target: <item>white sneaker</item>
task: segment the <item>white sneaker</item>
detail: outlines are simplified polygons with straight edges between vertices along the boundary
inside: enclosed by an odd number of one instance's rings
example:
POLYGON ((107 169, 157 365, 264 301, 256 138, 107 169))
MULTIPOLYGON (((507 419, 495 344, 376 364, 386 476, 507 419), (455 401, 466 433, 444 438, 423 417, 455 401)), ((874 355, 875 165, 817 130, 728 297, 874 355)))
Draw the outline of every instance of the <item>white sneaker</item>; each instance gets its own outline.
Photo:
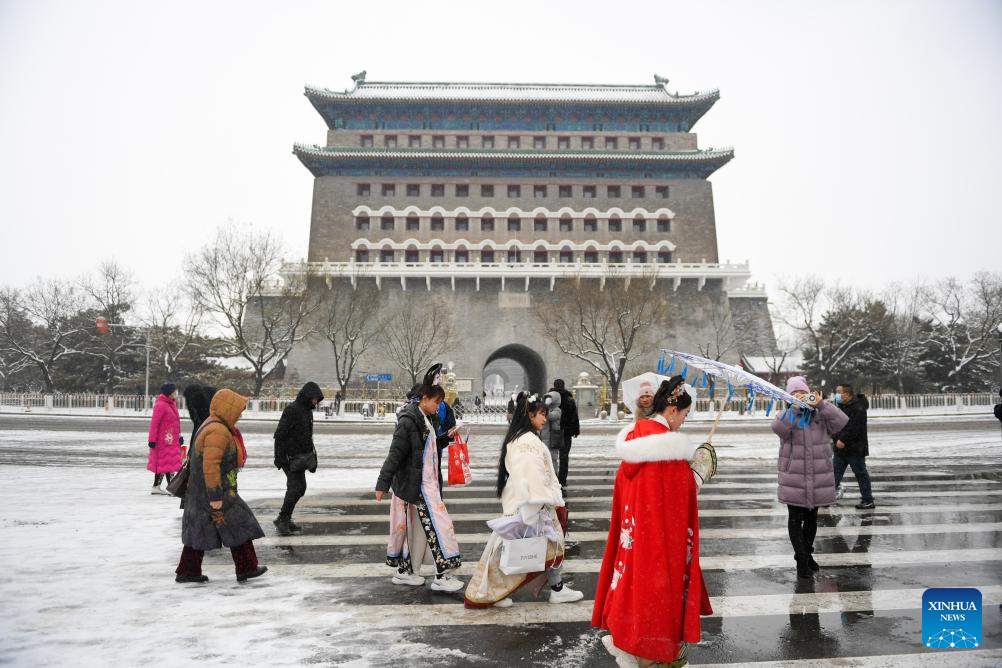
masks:
POLYGON ((845 489, 840 486, 838 486, 836 490, 836 500, 838 500, 842 499, 845 493, 845 489))
POLYGON ((159 486, 153 486, 151 493, 151 495, 169 495, 170 493, 163 489, 159 486))
POLYGON ((392 578, 392 584, 412 586, 421 586, 425 584, 425 579, 418 575, 411 573, 399 573, 392 578))
POLYGON ((549 600, 550 603, 565 603, 578 601, 583 599, 584 595, 582 592, 572 589, 565 584, 558 592, 551 589, 549 600))
POLYGON ((615 646, 611 635, 607 635, 601 638, 602 644, 607 650, 616 660, 617 665, 621 668, 639 668, 639 663, 635 657, 615 646))
POLYGON ((492 607, 503 608, 507 608, 512 606, 513 602, 511 598, 504 598, 494 603, 492 607))
POLYGON ((434 591, 453 593, 457 592, 464 588, 464 583, 460 580, 449 575, 442 576, 444 577, 434 579, 431 585, 431 589, 434 591))

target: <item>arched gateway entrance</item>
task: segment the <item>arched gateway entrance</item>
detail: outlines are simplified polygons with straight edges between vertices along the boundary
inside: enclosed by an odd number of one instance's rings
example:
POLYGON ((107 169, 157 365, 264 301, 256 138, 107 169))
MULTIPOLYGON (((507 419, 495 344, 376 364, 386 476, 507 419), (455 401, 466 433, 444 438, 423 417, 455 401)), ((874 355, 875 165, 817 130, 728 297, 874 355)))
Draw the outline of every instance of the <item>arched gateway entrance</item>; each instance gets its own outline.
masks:
POLYGON ((482 378, 484 389, 488 396, 516 390, 543 393, 546 389, 546 364, 540 355, 526 346, 519 344, 508 344, 494 351, 487 359, 484 365, 482 378))

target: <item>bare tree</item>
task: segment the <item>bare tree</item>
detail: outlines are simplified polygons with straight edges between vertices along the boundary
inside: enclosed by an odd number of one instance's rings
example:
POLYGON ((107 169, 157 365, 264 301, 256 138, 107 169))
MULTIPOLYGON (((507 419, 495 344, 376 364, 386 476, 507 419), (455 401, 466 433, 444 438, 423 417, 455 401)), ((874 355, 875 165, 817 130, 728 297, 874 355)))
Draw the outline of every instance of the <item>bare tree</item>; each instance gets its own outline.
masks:
POLYGON ((914 390, 921 384, 925 354, 929 347, 932 328, 928 319, 924 317, 923 310, 928 298, 929 288, 920 282, 908 285, 890 284, 883 292, 881 298, 889 313, 881 333, 880 345, 875 346, 872 354, 873 370, 884 382, 894 387, 899 394, 914 390))
POLYGON ((359 283, 360 275, 356 275, 353 282, 346 277, 331 277, 326 283, 326 287, 318 287, 320 308, 318 315, 318 331, 331 344, 336 376, 342 398, 347 400, 347 387, 361 358, 375 342, 377 333, 383 328, 378 315, 380 294, 372 285, 359 283))
POLYGON ((697 344, 697 348, 701 356, 719 361, 725 355, 737 345, 737 338, 730 309, 724 310, 714 308, 711 315, 710 326, 713 338, 704 344, 697 344))
POLYGON ((267 377, 311 331, 306 319, 316 308, 307 289, 307 277, 304 272, 279 276, 283 261, 283 249, 279 240, 270 233, 242 232, 232 223, 219 229, 213 241, 186 259, 186 275, 194 302, 217 321, 231 336, 224 347, 224 356, 241 358, 251 365, 254 396, 258 396, 267 377))
POLYGON ((631 289, 629 281, 614 277, 607 279, 603 289, 595 282, 578 278, 561 282, 556 289, 554 303, 534 313, 545 335, 565 354, 585 363, 608 381, 615 403, 627 364, 633 360, 648 352, 654 343, 652 327, 665 313, 667 300, 652 292, 654 285, 653 277, 635 278, 631 289))
POLYGON ((54 279, 44 280, 40 279, 23 291, 7 287, 0 292, 0 342, 9 359, 13 359, 20 369, 30 365, 37 370, 41 378, 45 392, 54 392, 54 366, 63 359, 81 354, 80 339, 86 325, 78 316, 84 302, 79 290, 69 282, 54 279))
POLYGON ((416 384, 419 377, 446 352, 456 344, 457 332, 452 321, 452 311, 439 299, 421 300, 406 298, 387 311, 385 324, 381 329, 377 344, 381 351, 409 376, 412 384, 416 384))
POLYGON ((940 380, 942 390, 962 390, 982 385, 988 361, 996 355, 996 329, 1002 321, 1002 273, 979 272, 965 285, 952 278, 940 282, 931 290, 928 300, 928 311, 933 323, 930 348, 938 359, 932 361, 943 367, 940 380))
POLYGON ((869 296, 854 289, 840 286, 826 286, 819 276, 807 276, 791 280, 784 280, 780 286, 785 306, 780 311, 782 321, 801 335, 805 359, 805 365, 822 387, 827 389, 836 380, 835 376, 846 368, 867 344, 875 342, 880 334, 871 317, 869 296))
POLYGON ((178 360, 184 356, 202 340, 198 332, 204 316, 204 307, 189 301, 191 295, 183 295, 172 289, 162 289, 150 293, 146 298, 144 324, 150 330, 150 344, 163 358, 163 363, 168 377, 174 377, 178 367, 178 360))
POLYGON ((99 315, 120 326, 113 326, 108 333, 98 333, 94 327, 88 327, 84 331, 87 340, 82 349, 85 354, 100 361, 100 381, 107 391, 111 391, 124 378, 135 373, 145 355, 146 337, 139 323, 129 322, 135 303, 135 280, 132 274, 114 261, 100 262, 95 272, 81 277, 79 281, 80 290, 87 296, 91 315, 99 315))

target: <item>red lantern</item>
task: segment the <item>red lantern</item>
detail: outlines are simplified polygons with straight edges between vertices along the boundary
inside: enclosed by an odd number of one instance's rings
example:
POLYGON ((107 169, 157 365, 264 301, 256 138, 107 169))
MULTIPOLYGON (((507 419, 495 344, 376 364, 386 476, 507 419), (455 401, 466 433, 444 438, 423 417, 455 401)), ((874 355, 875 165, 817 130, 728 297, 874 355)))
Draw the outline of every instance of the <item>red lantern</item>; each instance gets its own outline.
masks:
POLYGON ((97 317, 95 322, 96 326, 97 332, 101 334, 106 334, 110 333, 110 329, 109 324, 107 319, 103 317, 97 317))

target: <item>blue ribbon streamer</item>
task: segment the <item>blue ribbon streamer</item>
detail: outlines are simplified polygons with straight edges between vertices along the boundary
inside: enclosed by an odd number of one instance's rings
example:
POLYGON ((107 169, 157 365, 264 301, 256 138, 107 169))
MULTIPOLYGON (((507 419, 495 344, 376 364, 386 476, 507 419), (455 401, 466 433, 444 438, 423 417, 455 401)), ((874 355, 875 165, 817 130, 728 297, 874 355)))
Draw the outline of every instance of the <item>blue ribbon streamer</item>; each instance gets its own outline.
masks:
POLYGON ((729 380, 727 385, 728 389, 728 393, 727 395, 726 402, 724 403, 729 403, 731 400, 733 396, 735 390, 731 384, 729 380))
POLYGON ((672 375, 675 367, 676 362, 676 358, 674 354, 673 354, 669 365, 665 373, 667 375, 672 375))
POLYGON ((766 412, 765 413, 766 417, 769 417, 773 408, 774 403, 775 399, 774 398, 770 398, 770 400, 766 408, 766 412))

